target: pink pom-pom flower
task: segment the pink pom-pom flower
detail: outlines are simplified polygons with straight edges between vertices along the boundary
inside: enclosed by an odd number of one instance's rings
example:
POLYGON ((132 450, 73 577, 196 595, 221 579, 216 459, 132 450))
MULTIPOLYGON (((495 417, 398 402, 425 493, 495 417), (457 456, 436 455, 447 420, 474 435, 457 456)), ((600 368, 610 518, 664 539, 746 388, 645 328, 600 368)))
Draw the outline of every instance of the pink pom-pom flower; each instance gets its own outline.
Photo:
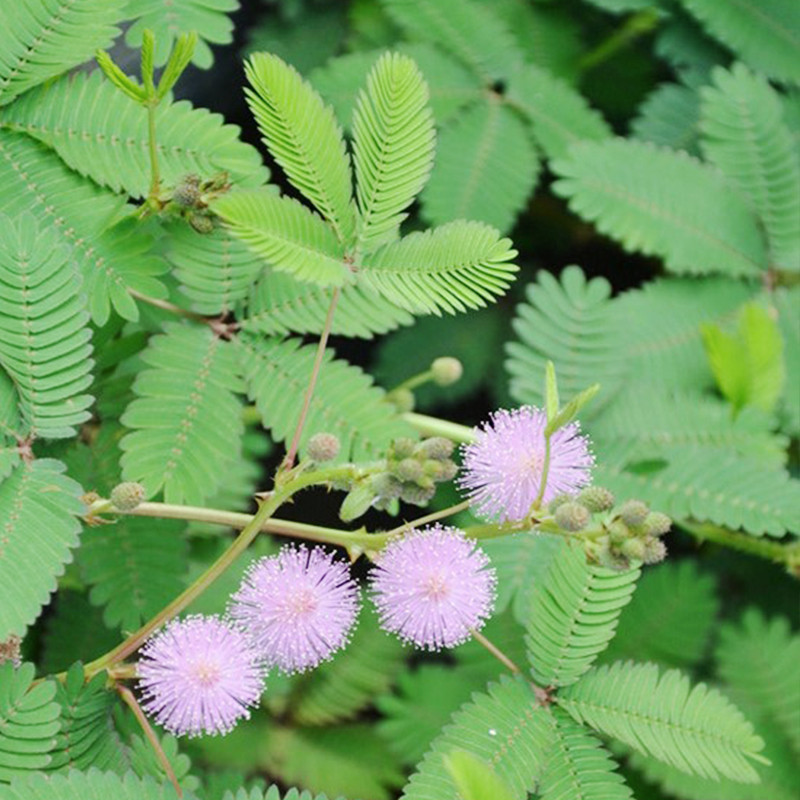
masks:
POLYGON ((230 617, 242 625, 259 653, 268 665, 278 667, 287 674, 305 671, 328 659, 347 643, 360 606, 359 586, 351 579, 348 565, 317 547, 313 548, 285 546, 278 555, 265 557, 254 562, 248 570, 238 591, 233 595, 228 609, 230 617))
MULTIPOLYGON (((548 420, 543 410, 528 405, 514 410, 501 410, 492 414, 489 421, 477 429, 477 441, 463 448, 463 473, 458 485, 467 492, 476 513, 487 520, 520 521, 527 516, 539 494, 545 459, 545 428, 548 420)), ((551 434, 549 468, 542 500, 544 505, 559 494, 571 494, 590 482, 594 460, 589 448, 588 438, 580 434, 579 423, 571 423, 551 434)))
POLYGON ((177 735, 223 734, 229 732, 240 718, 249 718, 249 707, 257 704, 263 690, 264 670, 260 660, 242 631, 232 624, 213 616, 194 615, 182 620, 174 620, 145 643, 137 667, 140 688, 144 697, 143 709, 169 731, 177 735))
POLYGON ((456 646, 468 638, 471 631, 480 629, 492 612, 495 594, 496 576, 485 553, 459 529, 436 525, 411 533, 388 544, 382 552, 370 578, 373 600, 378 610, 382 628, 421 648, 432 650, 456 646))

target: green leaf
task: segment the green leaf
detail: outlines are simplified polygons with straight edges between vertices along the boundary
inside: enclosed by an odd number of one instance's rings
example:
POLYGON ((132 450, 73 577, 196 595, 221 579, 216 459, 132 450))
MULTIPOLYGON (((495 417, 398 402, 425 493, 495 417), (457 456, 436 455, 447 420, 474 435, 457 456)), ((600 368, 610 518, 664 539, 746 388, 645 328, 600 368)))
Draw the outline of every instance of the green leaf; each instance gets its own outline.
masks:
POLYGON ((117 225, 112 224, 132 208, 126 207, 124 198, 102 189, 68 169, 57 155, 40 143, 23 134, 0 130, 0 183, 5 189, 0 199, 0 213, 18 214, 28 210, 33 213, 41 227, 57 230, 59 240, 69 245, 70 254, 83 278, 92 320, 102 326, 109 318, 111 306, 122 316, 130 320, 138 320, 138 309, 129 292, 133 290, 151 297, 164 298, 167 290, 155 276, 164 272, 166 266, 151 254, 152 239, 142 225, 129 220, 117 225))
POLYGON ((800 9, 793 0, 746 0, 721 6, 714 0, 681 0, 682 5, 697 18, 711 35, 733 50, 754 67, 771 78, 800 83, 800 61, 797 56, 800 45, 800 9))
POLYGON ((513 800, 514 796, 506 783, 497 776, 489 765, 468 752, 454 749, 444 757, 444 763, 455 785, 460 797, 464 800, 483 800, 490 797, 494 800, 513 800))
POLYGON ((517 254, 510 240, 502 237, 495 229, 478 222, 456 221, 422 233, 416 232, 384 247, 364 258, 358 273, 358 280, 399 306, 415 313, 454 313, 485 306, 506 291, 519 267, 510 262, 517 254))
POLYGON ((600 390, 600 384, 595 384, 582 391, 574 397, 560 410, 556 416, 549 421, 545 429, 545 435, 550 435, 574 420, 584 407, 590 403, 600 390))
POLYGON ((238 458, 243 427, 241 419, 241 401, 233 393, 243 388, 236 372, 236 361, 233 346, 219 338, 206 326, 196 327, 172 323, 165 326, 163 334, 153 337, 141 357, 148 368, 138 374, 134 387, 137 396, 122 416, 121 423, 134 430, 121 440, 123 476, 125 480, 142 482, 149 497, 163 489, 166 503, 202 504, 217 488, 226 465, 238 458))
MULTIPOLYGON (((332 351, 326 351, 310 406, 300 445, 302 452, 309 438, 316 432, 334 433, 341 441, 340 460, 373 460, 381 457, 392 440, 404 436, 416 436, 410 426, 400 420, 393 405, 384 400, 385 392, 372 384, 372 379, 358 368, 333 358, 332 351)), ((248 395, 255 402, 263 421, 275 441, 287 441, 294 431, 299 413, 297 398, 301 397, 307 385, 316 353, 316 346, 301 346, 297 339, 280 340, 258 337, 243 333, 234 342, 240 357, 241 368, 248 387, 248 395)))
POLYGON ((453 748, 459 748, 492 765, 499 778, 506 782, 515 800, 523 800, 537 787, 554 733, 553 717, 536 699, 531 685, 520 677, 514 679, 502 678, 500 683, 490 685, 486 694, 474 694, 472 701, 454 715, 452 722, 435 741, 416 771, 410 778, 402 795, 402 800, 440 800, 455 793, 455 787, 443 760, 453 748))
POLYGON ((502 22, 488 9, 470 0, 382 0, 382 4, 393 21, 415 40, 429 42, 442 47, 472 69, 484 84, 490 84, 497 80, 506 78, 516 70, 522 61, 522 54, 502 22))
MULTIPOLYGON (((0 800, 83 800, 170 800, 178 800, 175 790, 170 783, 158 784, 152 778, 140 779, 129 772, 123 778, 114 773, 103 773, 96 769, 91 769, 85 773, 74 770, 65 775, 50 775, 36 774, 14 781, 10 787, 0 787, 0 800)), ((192 800, 196 796, 184 792, 182 800, 192 800)))
POLYGON ((792 633, 787 619, 780 617, 768 620, 755 608, 749 608, 737 625, 729 623, 722 627, 716 653, 720 676, 726 681, 732 697, 745 707, 766 715, 775 721, 790 743, 796 754, 800 756, 800 687, 796 679, 796 668, 800 654, 800 635, 792 633))
MULTIPOLYGON (((323 330, 333 290, 295 280, 291 275, 267 269, 251 289, 244 314, 239 321, 243 331, 282 335, 290 332, 319 334, 323 330)), ((402 325, 409 325, 415 320, 411 314, 365 286, 351 284, 342 287, 331 327, 331 334, 370 339, 376 334, 384 333, 402 325)))
POLYGON ((783 411, 786 422, 785 427, 786 432, 796 437, 800 436, 800 328, 797 324, 797 310, 800 306, 800 286, 792 289, 779 289, 771 294, 777 313, 777 319, 783 340, 786 381, 783 402, 783 411))
MULTIPOLYGON (((129 753, 132 770, 141 778, 151 777, 163 784, 171 782, 160 759, 156 753, 151 742, 142 735, 135 733, 130 738, 130 746, 129 753)), ((193 791, 199 788, 200 780, 190 773, 191 761, 188 756, 180 752, 177 738, 170 734, 157 735, 164 754, 171 766, 177 780, 183 790, 193 791)))
POLYGON ((738 411, 749 404, 767 413, 773 412, 782 393, 785 377, 783 342, 777 323, 766 308, 754 302, 746 304, 739 312, 737 330, 730 334, 718 326, 702 325, 701 329, 711 368, 721 392, 738 411))
POLYGON ((604 663, 629 658, 635 658, 670 667, 688 667, 700 661, 706 653, 711 635, 720 607, 720 602, 716 595, 716 582, 710 573, 700 571, 694 561, 684 560, 676 562, 669 561, 649 568, 643 574, 630 604, 623 610, 614 639, 600 658, 604 663))
POLYGON ((539 787, 538 796, 543 800, 628 800, 634 796, 622 777, 615 771, 617 766, 601 742, 594 736, 577 724, 559 708, 555 708, 553 714, 556 722, 554 743, 539 787))
POLYGON ((636 117, 631 123, 631 134, 633 138, 678 150, 684 150, 692 155, 698 155, 698 129, 700 113, 700 103, 698 94, 688 87, 674 83, 663 83, 656 87, 641 104, 636 117))
POLYGON ((293 67, 272 54, 258 53, 253 55, 245 65, 245 71, 252 88, 245 90, 249 106, 254 115, 265 144, 292 184, 309 200, 333 227, 341 245, 351 244, 355 227, 355 211, 352 194, 349 160, 340 128, 330 108, 293 67))
POLYGON ((103 671, 85 683, 83 665, 78 662, 68 669, 64 683, 56 682, 55 700, 61 707, 61 728, 58 734, 51 761, 47 767, 48 771, 76 769, 86 770, 92 767, 106 771, 121 772, 126 768, 122 742, 113 727, 111 713, 116 701, 116 694, 106 688, 107 675, 103 671))
MULTIPOLYGON (((149 190, 150 178, 149 141, 147 112, 140 104, 120 92, 96 70, 92 74, 79 73, 28 93, 3 114, 1 127, 29 134, 55 150, 69 167, 99 184, 137 198, 145 197, 149 190), (104 114, 95 113, 101 107, 104 114)), ((225 170, 234 184, 245 187, 260 186, 270 175, 255 148, 239 140, 240 129, 234 125, 225 124, 222 117, 183 100, 175 103, 163 102, 156 107, 155 118, 159 172, 163 183, 174 186, 189 172, 206 179, 225 170)))
POLYGON ((18 443, 25 438, 26 432, 22 420, 19 407, 19 395, 11 378, 0 366, 0 484, 19 462, 20 457, 18 443))
POLYGON ((531 123, 534 137, 549 159, 563 158, 571 145, 582 140, 601 141, 611 137, 611 129, 599 112, 591 108, 583 97, 565 81, 532 64, 527 64, 511 78, 508 90, 508 99, 531 123))
POLYGON ((56 736, 60 727, 59 717, 61 712, 58 702, 54 702, 56 687, 53 682, 45 681, 33 686, 35 670, 33 664, 26 663, 17 669, 11 661, 0 665, 0 768, 0 798, 6 790, 2 785, 30 771, 43 769, 51 763, 50 752, 56 744, 56 736))
POLYGON ((539 685, 569 686, 588 670, 613 637, 622 608, 629 603, 641 570, 615 571, 587 563, 584 549, 578 545, 561 549, 551 561, 547 572, 532 596, 525 621, 527 650, 533 676, 539 685))
MULTIPOLYGON (((800 270, 800 194, 795 190, 800 183, 800 156, 793 144, 791 132, 784 121, 781 97, 763 77, 754 74, 741 64, 735 64, 729 72, 718 67, 712 74, 715 86, 703 87, 700 125, 703 136, 701 144, 705 157, 719 168, 746 197, 765 225, 772 260, 778 268, 795 271, 800 270)), ((800 47, 800 30, 798 30, 798 47, 800 47)))
POLYGON ((134 48, 142 45, 144 30, 151 29, 155 36, 155 51, 154 60, 157 67, 166 63, 175 41, 181 33, 196 31, 198 38, 191 62, 203 70, 212 66, 214 59, 210 44, 224 45, 232 42, 233 21, 225 14, 239 9, 239 0, 178 0, 167 5, 157 0, 129 0, 126 10, 126 18, 137 20, 126 32, 125 43, 134 48))
POLYGON ((254 788, 249 792, 243 788, 239 788, 234 795, 233 790, 227 791, 221 800, 328 800, 327 795, 321 794, 313 795, 308 792, 301 792, 296 789, 289 789, 285 794, 281 794, 277 786, 272 785, 266 791, 261 788, 254 788))
POLYGON ((409 57, 388 53, 379 59, 367 78, 366 87, 359 95, 353 118, 353 156, 356 179, 358 214, 358 234, 355 247, 362 252, 370 252, 382 244, 399 238, 399 226, 408 215, 405 211, 425 184, 432 168, 435 143, 433 119, 428 103, 428 88, 416 64, 409 57))
POLYGON ((94 400, 90 395, 80 394, 93 382, 90 373, 92 366, 88 317, 78 296, 79 287, 70 258, 69 248, 61 243, 53 230, 41 230, 32 214, 25 214, 14 220, 0 214, 0 359, 0 363, 14 382, 19 398, 22 420, 30 435, 43 438, 66 438, 77 434, 77 427, 92 415, 87 410, 94 400))
POLYGON ((23 92, 88 60, 97 48, 108 46, 120 31, 114 26, 126 16, 125 0, 72 0, 68 4, 55 0, 21 0, 11 5, 5 4, 0 44, 3 60, 0 66, 0 106, 6 105, 23 92))
POLYGON ((758 782, 758 776, 750 760, 759 760, 764 743, 738 709, 716 690, 701 683, 690 688, 689 679, 676 669, 660 673, 654 664, 619 663, 593 669, 578 682, 562 690, 557 697, 557 703, 577 721, 618 739, 633 748, 686 772, 712 778, 722 775, 744 783, 758 782))
POLYGON ((175 85, 192 59, 198 43, 196 30, 189 33, 182 33, 178 36, 159 80, 155 96, 161 101, 175 85))
POLYGON ((765 246, 755 218, 742 198, 730 189, 715 171, 685 154, 630 140, 617 139, 599 143, 585 142, 573 146, 567 158, 553 163, 553 168, 562 178, 554 184, 554 192, 567 199, 573 211, 596 225, 600 231, 619 241, 626 250, 662 257, 667 270, 680 273, 703 274, 717 272, 731 276, 758 275, 767 265, 765 246))
POLYGON ((274 269, 288 273, 300 280, 312 282, 324 287, 340 286, 353 280, 352 274, 344 260, 345 251, 333 228, 320 217, 299 202, 286 196, 280 197, 267 190, 254 191, 240 191, 218 198, 211 207, 227 224, 232 234, 249 247, 252 252, 269 263, 274 269))
POLYGON ((554 365, 551 360, 547 360, 545 367, 545 388, 544 392, 546 413, 548 422, 552 421, 558 413, 560 405, 556 374, 554 365))
POLYGON ((533 143, 526 124, 513 110, 492 95, 472 105, 444 126, 440 134, 435 165, 427 186, 421 196, 423 216, 433 225, 460 219, 475 219, 492 225, 502 232, 509 230, 535 188, 539 166, 533 143))
POLYGON ((82 493, 81 487, 63 474, 64 465, 50 458, 19 463, 8 478, 0 484, 0 601, 0 642, 12 634, 23 635, 26 629, 37 617, 56 587, 56 577, 63 574, 64 565, 71 560, 70 549, 77 547, 80 524, 76 518, 86 510, 79 498, 82 493))

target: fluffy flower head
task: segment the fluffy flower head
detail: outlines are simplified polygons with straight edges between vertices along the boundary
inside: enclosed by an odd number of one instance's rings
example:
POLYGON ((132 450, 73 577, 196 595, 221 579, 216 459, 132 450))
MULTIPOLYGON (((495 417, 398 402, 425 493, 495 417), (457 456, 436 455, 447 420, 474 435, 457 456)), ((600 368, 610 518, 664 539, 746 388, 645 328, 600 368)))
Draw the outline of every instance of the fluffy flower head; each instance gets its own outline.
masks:
POLYGON ((195 615, 182 620, 173 620, 143 646, 137 668, 144 699, 143 708, 168 730, 177 735, 223 734, 229 732, 240 718, 249 716, 248 707, 257 704, 263 689, 264 671, 256 654, 243 632, 233 625, 218 618, 195 615))
POLYGON ((228 614, 246 629, 256 649, 268 664, 277 666, 286 673, 300 672, 315 667, 345 645, 359 610, 359 591, 356 583, 352 581, 347 563, 335 559, 319 547, 312 548, 287 546, 276 556, 265 557, 254 562, 248 570, 238 591, 232 596, 228 614))
POLYGON ((496 576, 485 553, 457 529, 435 525, 428 528, 413 532, 387 545, 370 577, 373 599, 378 610, 382 627, 421 648, 432 650, 455 646, 468 639, 471 629, 480 629, 493 610, 496 576))
MULTIPOLYGON (((477 440, 463 449, 464 469, 459 485, 467 491, 477 513, 488 520, 517 521, 526 517, 539 493, 545 459, 545 430, 547 419, 544 411, 529 405, 511 411, 501 410, 492 414, 490 420, 477 430, 477 440)), ((581 435, 578 423, 571 423, 552 434, 549 472, 542 500, 545 505, 557 495, 574 493, 590 481, 590 470, 594 462, 587 437, 581 435)))

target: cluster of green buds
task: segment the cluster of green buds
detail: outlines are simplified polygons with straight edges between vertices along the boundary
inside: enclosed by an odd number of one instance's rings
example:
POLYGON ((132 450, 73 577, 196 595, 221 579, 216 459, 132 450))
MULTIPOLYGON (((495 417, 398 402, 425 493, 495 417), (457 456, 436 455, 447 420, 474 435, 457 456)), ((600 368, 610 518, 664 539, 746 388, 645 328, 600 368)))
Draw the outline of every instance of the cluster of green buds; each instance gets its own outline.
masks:
POLYGON ((449 481, 455 477, 458 467, 452 459, 455 445, 451 441, 442 437, 433 437, 418 442, 407 438, 396 439, 391 445, 385 460, 353 484, 340 509, 340 516, 345 522, 355 519, 371 507, 396 513, 399 501, 423 507, 434 497, 437 483, 449 481))
POLYGON ((594 486, 585 489, 576 496, 559 496, 548 505, 555 524, 564 531, 580 535, 584 541, 588 558, 593 562, 612 569, 622 570, 629 568, 633 561, 649 564, 660 563, 666 556, 666 547, 661 538, 671 528, 671 519, 661 512, 651 511, 645 503, 639 500, 628 500, 616 508, 613 493, 601 487, 594 486))
POLYGON ((210 233, 214 227, 213 216, 208 207, 210 202, 218 195, 226 192, 231 188, 228 173, 220 172, 206 180, 201 180, 200 176, 192 173, 184 176, 171 191, 169 209, 184 217, 195 230, 200 233, 210 233))

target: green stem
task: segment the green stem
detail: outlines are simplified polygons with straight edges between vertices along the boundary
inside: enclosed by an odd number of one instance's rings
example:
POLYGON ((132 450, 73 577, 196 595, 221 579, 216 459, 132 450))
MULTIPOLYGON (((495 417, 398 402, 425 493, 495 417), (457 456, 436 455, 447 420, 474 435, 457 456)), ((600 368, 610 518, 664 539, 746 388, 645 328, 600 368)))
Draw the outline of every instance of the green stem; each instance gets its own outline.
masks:
POLYGON ((411 529, 416 528, 434 521, 448 517, 468 509, 471 504, 468 499, 457 504, 410 521, 403 524, 381 535, 387 538, 411 529))
POLYGON ((406 412, 401 418, 425 436, 439 436, 463 443, 473 443, 476 437, 474 429, 469 427, 438 418, 411 412, 406 412))
POLYGON ((390 396, 394 393, 404 390, 412 390, 432 380, 433 378, 433 369, 429 369, 407 379, 395 387, 388 393, 390 396))
POLYGON ((517 675, 521 673, 520 668, 502 651, 477 630, 471 629, 470 632, 471 636, 491 654, 505 666, 514 674, 517 675))
POLYGON ((538 510, 542 502, 548 478, 551 458, 551 435, 545 435, 545 452, 539 488, 537 495, 532 507, 533 510, 538 510))
POLYGON ((147 103, 148 125, 148 143, 151 172, 151 185, 148 199, 152 204, 157 204, 160 193, 160 176, 158 164, 158 158, 156 134, 156 121, 155 116, 158 102, 154 97, 147 103))
POLYGON ((655 29, 660 19, 660 15, 657 9, 651 8, 642 10, 628 17, 622 25, 592 50, 582 57, 578 63, 578 69, 583 72, 587 71, 608 60, 625 47, 629 46, 632 42, 655 29))

